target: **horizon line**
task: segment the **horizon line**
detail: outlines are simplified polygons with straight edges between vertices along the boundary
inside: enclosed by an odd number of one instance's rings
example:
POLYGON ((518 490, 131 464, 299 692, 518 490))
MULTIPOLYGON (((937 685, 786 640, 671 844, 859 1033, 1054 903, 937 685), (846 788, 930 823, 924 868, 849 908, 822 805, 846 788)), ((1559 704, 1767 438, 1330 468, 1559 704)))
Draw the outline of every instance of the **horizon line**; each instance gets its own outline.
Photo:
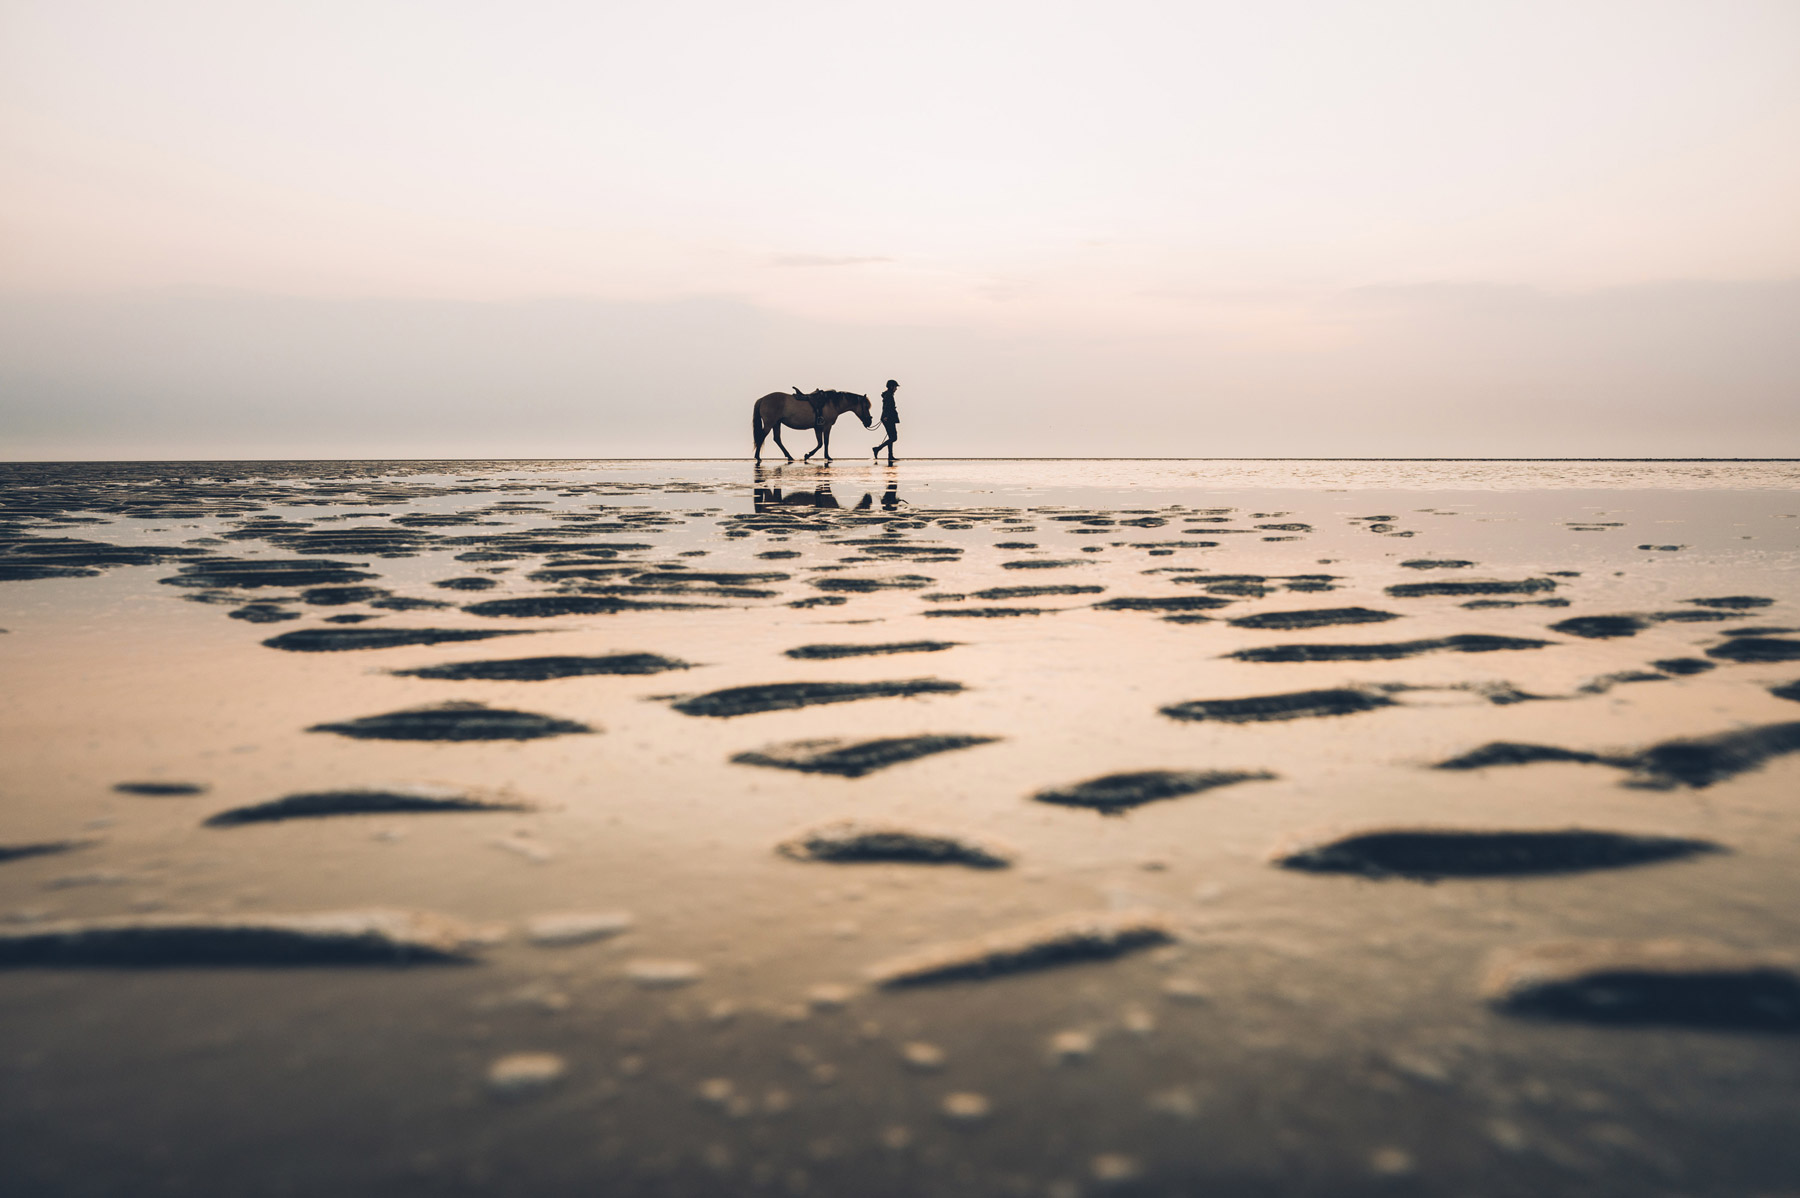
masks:
MULTIPOLYGON (((1468 457, 1446 456, 1404 457, 1277 457, 1255 456, 1191 457, 1171 456, 1142 457, 1122 456, 979 456, 975 457, 914 457, 906 460, 913 462, 1354 462, 1660 463, 1800 463, 1800 457, 1468 457)), ((832 463, 781 462, 763 463, 737 457, 541 457, 402 457, 380 456, 364 458, 291 457, 287 458, 0 458, 0 467, 19 465, 177 465, 334 463, 353 464, 394 463, 399 464, 487 462, 745 462, 777 469, 793 466, 814 469, 828 468, 832 463)))

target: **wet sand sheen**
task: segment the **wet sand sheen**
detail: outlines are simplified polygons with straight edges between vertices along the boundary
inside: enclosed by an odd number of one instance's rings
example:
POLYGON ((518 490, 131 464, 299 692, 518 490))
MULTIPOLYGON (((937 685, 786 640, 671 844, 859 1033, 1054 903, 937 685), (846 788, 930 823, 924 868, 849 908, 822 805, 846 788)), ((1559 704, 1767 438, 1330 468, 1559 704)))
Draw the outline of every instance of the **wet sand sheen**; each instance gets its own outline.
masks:
POLYGON ((1782 1138, 1795 1078, 1780 1035, 1800 1024, 1791 942, 1794 605, 1774 561, 1800 560, 1780 485, 1702 522, 1670 493, 1338 492, 1345 478, 1225 495, 1209 463, 1156 490, 1157 464, 1045 466, 1052 488, 1009 491, 947 467, 795 469, 782 480, 699 466, 504 464, 35 473, 0 491, 0 599, 11 675, 0 786, 18 797, 0 856, 0 1047, 29 1074, 31 1107, 0 1101, 32 1184, 77 1166, 106 1190, 174 1194, 153 1149, 176 1140, 232 1193, 275 1168, 309 1193, 510 1188, 516 1192, 973 1194, 1465 1192, 1775 1192, 1800 1170, 1782 1138), (71 621, 101 591, 150 597, 95 633, 113 648, 102 688, 71 621), (405 1168, 375 1185, 330 1146, 362 1137, 405 1168), (924 653, 955 680, 889 669, 924 653), (529 633, 531 656, 483 642, 529 633))

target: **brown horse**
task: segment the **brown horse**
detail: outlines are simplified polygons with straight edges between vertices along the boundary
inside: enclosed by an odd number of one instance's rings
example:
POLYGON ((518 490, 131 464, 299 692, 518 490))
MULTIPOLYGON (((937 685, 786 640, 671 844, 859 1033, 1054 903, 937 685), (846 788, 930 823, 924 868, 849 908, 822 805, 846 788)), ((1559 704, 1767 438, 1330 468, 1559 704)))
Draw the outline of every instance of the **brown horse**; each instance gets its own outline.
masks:
POLYGON ((818 437, 814 449, 805 453, 804 461, 823 450, 825 462, 830 463, 829 441, 832 424, 845 412, 856 414, 866 429, 873 426, 868 396, 839 391, 817 390, 803 395, 796 387, 792 393, 770 393, 757 400, 753 408, 753 431, 756 461, 759 461, 765 437, 772 433, 775 443, 790 463, 794 460, 781 441, 780 428, 812 429, 818 437))

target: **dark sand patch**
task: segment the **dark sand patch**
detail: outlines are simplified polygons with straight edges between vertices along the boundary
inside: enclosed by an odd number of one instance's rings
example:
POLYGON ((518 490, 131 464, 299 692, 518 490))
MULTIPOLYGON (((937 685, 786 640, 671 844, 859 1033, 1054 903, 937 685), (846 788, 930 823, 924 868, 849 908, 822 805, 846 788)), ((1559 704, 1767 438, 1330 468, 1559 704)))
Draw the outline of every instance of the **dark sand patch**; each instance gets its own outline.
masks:
POLYGON ((257 624, 283 622, 300 619, 303 613, 290 610, 273 603, 255 602, 234 609, 227 613, 227 617, 257 624))
POLYGON ((1195 583, 1203 586, 1209 594, 1230 596, 1241 598, 1258 598, 1274 592, 1275 587, 1264 582, 1228 580, 1219 581, 1196 578, 1184 578, 1178 577, 1170 580, 1177 583, 1195 583))
POLYGON ((461 576, 435 581, 431 585, 440 589, 460 591, 480 591, 492 589, 499 584, 492 578, 476 576, 461 576))
POLYGON ((336 624, 358 624, 383 618, 376 614, 356 613, 326 616, 322 618, 325 623, 336 624))
POLYGON ((1147 803, 1176 798, 1246 781, 1275 779, 1276 775, 1267 771, 1185 771, 1152 770, 1109 774, 1066 787, 1044 789, 1031 796, 1036 802, 1092 808, 1106 814, 1116 814, 1147 803))
POLYGON ((804 609, 822 606, 834 606, 846 604, 849 599, 840 595, 827 595, 806 598, 789 602, 785 605, 791 608, 804 609))
POLYGON ((1613 638, 1634 636, 1650 626, 1651 621, 1645 617, 1633 615, 1599 615, 1575 617, 1549 625, 1551 631, 1591 639, 1613 638))
POLYGON ((1773 758, 1800 751, 1800 722, 1787 722, 1731 731, 1706 737, 1675 739, 1654 745, 1635 756, 1630 763, 1640 774, 1631 784, 1659 790, 1680 784, 1699 789, 1759 768, 1773 758))
POLYGON ((489 617, 529 618, 574 615, 613 614, 629 611, 665 610, 714 610, 718 605, 630 599, 609 595, 557 594, 489 600, 463 606, 462 610, 478 616, 489 617))
POLYGON ((1560 874, 1629 867, 1722 851, 1717 844, 1700 840, 1575 829, 1537 830, 1481 830, 1422 828, 1397 828, 1369 831, 1278 851, 1271 860, 1283 868, 1318 873, 1342 873, 1377 879, 1395 877, 1425 881, 1456 877, 1503 877, 1560 874))
POLYGON ((1656 669, 1672 675, 1681 676, 1690 676, 1706 672, 1717 668, 1716 663, 1697 658, 1686 657, 1656 660, 1650 663, 1656 669))
POLYGON ((789 573, 774 571, 750 572, 705 572, 685 570, 660 570, 638 574, 631 580, 639 585, 650 586, 673 583, 680 584, 702 583, 723 586, 746 586, 786 581, 792 577, 789 573))
POLYGON ((1580 685, 1577 689, 1577 694, 1605 694, 1618 685, 1645 682, 1668 681, 1669 676, 1660 672, 1632 670, 1598 676, 1580 685))
POLYGON ((390 596, 371 601, 370 606, 378 609, 402 611, 425 610, 438 610, 447 608, 454 605, 444 601, 400 596, 390 596))
POLYGON ((561 583, 611 579, 641 572, 641 562, 619 565, 603 565, 584 562, 573 564, 562 562, 554 562, 545 568, 533 571, 524 576, 530 581, 544 583, 561 583))
POLYGON ((418 912, 373 910, 282 916, 157 915, 65 921, 0 932, 0 967, 110 967, 394 965, 467 961, 476 940, 470 929, 441 916, 418 912))
POLYGON ((1800 701, 1800 680, 1795 681, 1770 688, 1769 693, 1775 697, 1792 701, 1800 701))
POLYGON ((437 793, 430 791, 399 791, 364 789, 348 789, 295 794, 274 800, 219 812, 204 821, 207 826, 221 827, 266 822, 354 815, 451 812, 512 812, 532 810, 529 804, 484 799, 460 794, 437 793))
POLYGON ((1102 601, 1093 605, 1096 610, 1148 611, 1153 612, 1191 612, 1213 610, 1231 605, 1232 600, 1208 595, 1187 595, 1163 597, 1118 597, 1102 601))
POLYGON ((115 784, 112 789, 116 792, 147 797, 180 797, 204 794, 209 788, 204 784, 185 782, 128 781, 115 784))
POLYGON ((836 659, 849 657, 943 651, 957 646, 961 643, 929 640, 877 644, 817 644, 800 646, 785 651, 785 655, 797 659, 836 659))
POLYGON ((1632 754, 1599 754, 1546 746, 1495 742, 1439 764, 1434 768, 1465 769, 1556 761, 1602 764, 1635 771, 1629 785, 1649 789, 1667 789, 1682 785, 1699 789, 1757 769, 1773 758, 1800 751, 1800 722, 1786 722, 1730 731, 1704 737, 1671 739, 1632 754))
POLYGON ((1741 613, 1706 609, 1651 613, 1646 618, 1653 621, 1683 623, 1728 622, 1741 618, 1741 613))
POLYGON ((1548 578, 1531 578, 1522 580, 1489 580, 1443 581, 1395 584, 1384 589, 1392 597, 1471 596, 1535 593, 1552 590, 1559 584, 1548 578))
POLYGON ((979 937, 923 949, 876 964, 867 971, 867 978, 876 985, 889 988, 962 980, 974 980, 1085 961, 1112 959, 1129 952, 1173 941, 1176 928, 1166 916, 1154 911, 1108 911, 1057 917, 979 937))
POLYGON ((1491 599, 1471 600, 1457 605, 1466 610, 1485 610, 1508 609, 1526 606, 1538 606, 1566 608, 1572 605, 1570 600, 1558 597, 1536 600, 1505 600, 1491 599))
POLYGON ((949 608, 929 610, 922 613, 925 617, 980 618, 1000 618, 1029 616, 1052 613, 1060 609, 1033 607, 1019 607, 988 606, 982 607, 949 608))
POLYGON ((674 709, 688 715, 724 718, 741 715, 868 699, 958 693, 966 688, 960 683, 930 678, 865 683, 843 682, 795 682, 734 687, 682 699, 673 704, 674 709))
POLYGON ((1544 762, 1562 762, 1586 764, 1602 764, 1616 766, 1629 763, 1626 759, 1605 756, 1594 753, 1551 746, 1514 742, 1491 742, 1467 753, 1438 763, 1433 767, 1438 769, 1467 770, 1499 766, 1523 765, 1544 762))
POLYGON ((1012 570, 1035 569, 1048 569, 1068 567, 1091 563, 1084 559, 1025 559, 1005 562, 1001 563, 1002 568, 1012 570))
POLYGON ((857 741, 839 738, 809 739, 782 743, 734 755, 731 759, 735 763, 765 766, 855 778, 898 764, 942 753, 995 742, 999 737, 972 735, 917 735, 857 741))
POLYGON ((1244 698, 1188 701, 1159 708, 1162 714, 1179 720, 1242 723, 1347 715, 1396 705, 1393 700, 1382 694, 1350 688, 1335 688, 1244 698))
POLYGON ((499 636, 522 635, 518 632, 463 629, 413 629, 382 627, 378 628, 314 628, 297 630, 264 640, 262 645, 287 651, 306 652, 331 652, 376 649, 484 640, 499 636))
POLYGON ((1374 623, 1400 618, 1397 614, 1357 607, 1260 613, 1229 620, 1232 626, 1257 629, 1295 630, 1329 626, 1374 623))
POLYGON ((394 675, 444 680, 540 681, 594 675, 645 675, 690 668, 690 663, 649 653, 628 653, 599 656, 548 656, 456 663, 391 671, 394 675))
POLYGON ((596 729, 580 723, 522 711, 489 708, 479 703, 454 702, 344 721, 311 726, 307 731, 330 732, 359 739, 422 741, 530 740, 561 735, 593 733, 596 729))
POLYGON ((1238 660, 1256 662, 1295 662, 1395 660, 1438 651, 1474 653, 1542 648, 1551 643, 1541 640, 1480 634, 1467 634, 1403 642, 1379 644, 1312 644, 1254 647, 1224 655, 1238 660))
POLYGON ((1680 602, 1703 607, 1736 611, 1772 606, 1776 600, 1767 597, 1738 595, 1730 596, 1685 599, 1680 602))
POLYGON ((1552 942, 1503 950, 1491 958, 1481 986, 1482 996, 1494 1007, 1509 1014, 1609 1025, 1658 1025, 1719 1030, 1800 1032, 1800 977, 1788 961, 1760 957, 1718 945, 1670 940, 1597 940, 1552 942))
POLYGON ((64 840, 60 841, 13 844, 0 844, 0 863, 40 856, 59 854, 90 846, 96 842, 92 840, 64 840))
POLYGON ((1428 559, 1420 558, 1401 562, 1400 565, 1405 568, 1420 570, 1435 569, 1452 569, 1471 568, 1477 564, 1473 561, 1457 559, 1428 559))
POLYGON ((1738 662, 1776 662, 1800 660, 1800 642, 1760 636, 1735 638, 1706 652, 1709 657, 1738 662))
POLYGON ((121 546, 70 538, 0 535, 0 581, 22 581, 53 578, 97 576, 102 570, 113 566, 163 564, 206 555, 207 550, 189 547, 121 546))
POLYGON ((370 601, 384 596, 388 593, 385 589, 362 586, 325 586, 308 588, 300 596, 302 603, 318 606, 339 606, 370 601))
POLYGON ((263 539, 301 555, 329 555, 336 554, 393 558, 416 556, 444 539, 435 535, 393 526, 377 527, 326 528, 310 527, 295 532, 291 527, 277 530, 247 524, 237 531, 226 535, 232 540, 263 539))
POLYGON ((268 587, 296 588, 355 583, 380 576, 357 568, 357 563, 284 559, 262 560, 211 559, 181 568, 177 576, 158 580, 163 584, 186 588, 233 589, 268 587))
POLYGON ((778 853, 798 860, 840 863, 888 862, 961 865, 985 869, 1005 868, 1013 862, 1013 851, 964 834, 864 821, 846 820, 827 824, 795 835, 775 846, 778 853))
POLYGON ((935 580, 925 576, 908 574, 882 578, 832 577, 811 580, 810 585, 819 590, 830 592, 851 592, 862 593, 895 589, 910 590, 919 589, 932 584, 935 580))
POLYGON ((986 600, 1002 600, 1061 595, 1098 594, 1104 592, 1105 587, 1096 585, 1052 584, 1035 586, 995 587, 973 592, 975 598, 986 600))

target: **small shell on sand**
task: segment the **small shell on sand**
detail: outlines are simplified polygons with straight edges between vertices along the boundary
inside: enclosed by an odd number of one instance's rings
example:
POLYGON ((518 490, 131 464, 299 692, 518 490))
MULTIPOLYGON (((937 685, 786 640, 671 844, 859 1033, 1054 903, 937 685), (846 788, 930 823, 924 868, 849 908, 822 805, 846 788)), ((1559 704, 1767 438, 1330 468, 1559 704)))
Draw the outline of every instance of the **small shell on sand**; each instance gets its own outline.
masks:
POLYGON ((808 1004, 814 1011, 832 1011, 839 1010, 848 1005, 855 993, 852 987, 835 983, 824 983, 812 987, 807 991, 806 998, 808 1004))
POLYGON ((555 1084, 566 1074, 567 1066, 563 1057, 547 1053, 517 1053, 498 1058, 487 1069, 486 1080, 490 1093, 500 1099, 520 1099, 540 1093, 555 1084))
POLYGON ((683 960, 641 959, 626 964, 625 976, 644 988, 676 988, 694 983, 702 976, 703 970, 697 963, 683 960))
POLYGON ((1754 954, 1711 943, 1670 939, 1636 940, 1551 941, 1501 950, 1491 957, 1481 984, 1481 995, 1493 1006, 1509 1013, 1617 1024, 1656 1024, 1755 1030, 1800 1031, 1800 974, 1789 957, 1754 954))
POLYGON ((1051 1060, 1055 1063, 1067 1065, 1081 1062, 1092 1056, 1096 1045, 1095 1038, 1092 1033, 1082 1030, 1072 1029, 1055 1033, 1048 1042, 1048 1049, 1051 1060))
POLYGON ((1175 935, 1174 925, 1165 915, 1150 909, 1080 913, 1060 916, 966 940, 930 947, 876 964, 866 972, 870 981, 879 986, 890 987, 992 976, 1082 960, 1111 958, 1138 948, 1169 942, 1175 935))
POLYGON ((569 946, 610 938, 627 931, 634 925, 634 918, 630 913, 621 911, 601 912, 568 912, 543 914, 532 918, 525 925, 527 938, 534 944, 545 946, 569 946))
POLYGON ((857 820, 841 820, 804 831, 778 844, 777 851, 797 860, 840 862, 896 861, 935 864, 959 864, 982 868, 1001 868, 1010 864, 1014 855, 1009 848, 955 832, 857 820))
POLYGON ((941 1110, 946 1119, 956 1123, 971 1124, 983 1122, 990 1116, 992 1109, 990 1101, 983 1095, 971 1092, 955 1092, 945 1096, 941 1104, 941 1110))
POLYGON ((465 961, 480 938, 472 928, 442 916, 424 912, 376 909, 291 915, 234 916, 160 915, 37 923, 21 930, 0 932, 0 966, 118 966, 122 967, 377 964, 465 961))
POLYGON ((1096 1184, 1103 1188, 1110 1188, 1124 1186, 1136 1181, 1142 1176, 1143 1168, 1137 1159, 1126 1155, 1114 1153, 1106 1153, 1094 1157, 1090 1163, 1090 1173, 1096 1184))

